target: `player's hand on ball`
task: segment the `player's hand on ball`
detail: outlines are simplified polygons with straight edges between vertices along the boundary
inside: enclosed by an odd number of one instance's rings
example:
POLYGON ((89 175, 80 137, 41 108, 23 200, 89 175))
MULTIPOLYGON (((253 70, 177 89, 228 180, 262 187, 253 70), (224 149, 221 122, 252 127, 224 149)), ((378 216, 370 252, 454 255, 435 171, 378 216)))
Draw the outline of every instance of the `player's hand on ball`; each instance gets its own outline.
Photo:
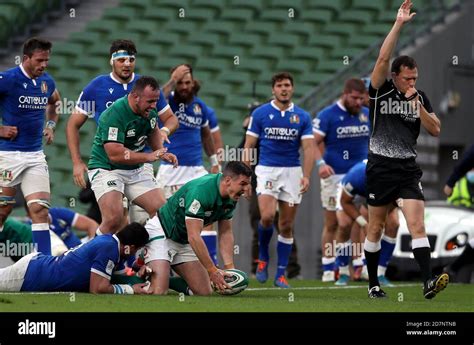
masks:
POLYGON ((12 140, 17 136, 18 132, 18 130, 16 126, 0 126, 0 138, 3 138, 12 140))
POLYGON ((230 289, 230 286, 225 282, 224 277, 226 275, 231 276, 230 274, 222 270, 218 269, 213 272, 209 274, 211 285, 214 289, 222 292, 227 289, 230 289))
POLYGON ((152 291, 148 289, 149 287, 149 283, 137 283, 139 284, 135 284, 132 286, 134 293, 135 294, 152 294, 152 291))
POLYGON ((52 143, 54 139, 54 131, 50 128, 45 128, 43 131, 43 136, 47 137, 46 138, 46 144, 48 145, 52 143))

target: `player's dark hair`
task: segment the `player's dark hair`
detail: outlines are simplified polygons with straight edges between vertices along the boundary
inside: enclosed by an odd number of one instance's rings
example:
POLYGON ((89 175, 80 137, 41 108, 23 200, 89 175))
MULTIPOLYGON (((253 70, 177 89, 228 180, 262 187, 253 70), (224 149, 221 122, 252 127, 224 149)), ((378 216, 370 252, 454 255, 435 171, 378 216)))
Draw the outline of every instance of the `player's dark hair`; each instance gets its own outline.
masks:
POLYGON ((31 58, 35 50, 48 51, 50 51, 52 47, 52 43, 50 41, 36 37, 33 37, 29 39, 23 44, 23 55, 25 55, 31 58))
POLYGON ((160 87, 158 82, 154 77, 148 76, 141 76, 135 83, 131 91, 131 92, 136 93, 140 93, 148 86, 149 86, 154 90, 158 90, 160 87))
POLYGON ((398 75, 400 73, 402 65, 403 66, 405 66, 410 69, 414 69, 417 68, 417 64, 415 60, 411 57, 409 56, 404 55, 397 57, 392 63, 391 68, 391 72, 392 72, 398 75))
POLYGON ((224 177, 229 176, 232 178, 239 177, 237 176, 243 175, 249 177, 253 176, 252 175, 252 171, 247 165, 242 162, 238 161, 232 161, 228 162, 223 171, 223 175, 224 177))
POLYGON ((170 75, 180 66, 185 66, 189 69, 189 73, 190 73, 192 79, 194 79, 193 77, 193 73, 192 66, 189 64, 183 63, 185 64, 180 64, 175 66, 170 69, 170 75))
POLYGON ((134 245, 137 247, 141 247, 145 246, 149 239, 149 235, 147 231, 144 226, 136 222, 132 222, 124 227, 124 228, 116 233, 116 235, 120 241, 120 244, 125 245, 134 245))
POLYGON ((112 54, 118 51, 123 50, 127 51, 130 55, 135 55, 137 54, 137 50, 135 45, 133 41, 124 39, 117 39, 119 40, 114 40, 111 45, 109 52, 110 54, 108 55, 112 56, 112 54))
POLYGON ((367 90, 365 84, 361 79, 357 78, 349 78, 351 79, 346 80, 344 84, 344 88, 343 92, 346 93, 351 93, 352 91, 356 91, 361 93, 365 93, 367 90))
POLYGON ((201 83, 198 79, 194 79, 194 83, 193 90, 194 95, 197 96, 201 88, 201 83))
POLYGON ((291 85, 294 85, 293 80, 293 78, 291 74, 287 72, 281 72, 272 76, 272 86, 273 88, 277 81, 278 82, 285 79, 289 79, 291 83, 291 85))

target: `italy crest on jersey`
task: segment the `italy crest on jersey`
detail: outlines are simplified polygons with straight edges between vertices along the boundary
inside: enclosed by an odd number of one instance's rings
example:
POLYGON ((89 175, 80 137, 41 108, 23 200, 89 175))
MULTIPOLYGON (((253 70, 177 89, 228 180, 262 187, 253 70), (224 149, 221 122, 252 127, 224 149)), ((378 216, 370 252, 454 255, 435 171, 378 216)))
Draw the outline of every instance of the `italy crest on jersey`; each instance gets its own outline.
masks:
POLYGON ((290 116, 290 123, 295 124, 299 124, 300 120, 298 115, 296 114, 294 114, 290 116))
POLYGON ((13 179, 13 174, 11 170, 2 170, 1 175, 2 180, 6 182, 7 181, 12 181, 13 179))
POLYGON ((46 81, 42 81, 41 86, 41 92, 45 94, 48 92, 48 87, 46 81))
POLYGON ((363 113, 361 113, 360 115, 359 113, 359 118, 360 122, 366 123, 367 121, 368 123, 368 116, 363 113))
POLYGON ((200 105, 196 103, 195 105, 194 103, 193 109, 193 113, 194 111, 195 115, 202 115, 202 110, 200 105))

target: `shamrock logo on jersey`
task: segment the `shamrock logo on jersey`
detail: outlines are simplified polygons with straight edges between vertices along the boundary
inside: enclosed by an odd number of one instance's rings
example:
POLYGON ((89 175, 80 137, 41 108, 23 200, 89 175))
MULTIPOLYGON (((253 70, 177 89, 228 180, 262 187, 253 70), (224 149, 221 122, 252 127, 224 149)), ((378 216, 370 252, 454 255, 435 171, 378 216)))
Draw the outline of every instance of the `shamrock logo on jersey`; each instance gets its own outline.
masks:
POLYGON ((152 118, 151 120, 150 118, 150 125, 153 130, 156 126, 156 118, 152 118))

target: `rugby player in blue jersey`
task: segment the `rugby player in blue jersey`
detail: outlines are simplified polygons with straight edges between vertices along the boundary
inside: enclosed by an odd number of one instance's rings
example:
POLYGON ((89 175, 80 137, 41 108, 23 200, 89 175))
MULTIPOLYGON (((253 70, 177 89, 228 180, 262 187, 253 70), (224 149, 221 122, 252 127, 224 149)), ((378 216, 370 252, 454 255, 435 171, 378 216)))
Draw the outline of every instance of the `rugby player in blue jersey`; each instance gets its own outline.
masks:
POLYGON ((335 263, 334 250, 327 250, 328 246, 332 246, 336 237, 336 231, 339 225, 345 227, 353 222, 344 214, 338 204, 338 192, 340 187, 339 183, 344 175, 356 163, 367 158, 368 148, 368 142, 370 131, 368 115, 368 109, 362 106, 366 92, 365 86, 362 80, 353 78, 345 82, 342 96, 337 102, 323 109, 313 121, 313 130, 315 138, 315 158, 321 183, 321 199, 324 210, 324 223, 322 235, 322 250, 323 254, 322 261, 323 271, 322 282, 335 281, 335 263))
POLYGON ((46 40, 38 38, 31 38, 24 43, 22 63, 18 66, 8 70, 0 74, 0 106, 2 110, 2 126, 0 126, 0 232, 4 222, 12 210, 16 188, 20 185, 27 204, 30 209, 32 220, 33 240, 43 254, 51 254, 51 247, 48 221, 48 209, 50 205, 50 189, 48 168, 42 148, 42 138, 46 136, 46 144, 52 144, 54 137, 54 130, 59 117, 56 111, 60 96, 56 88, 54 80, 45 72, 49 61, 52 43, 46 40), (45 126, 45 113, 47 121, 45 126))
POLYGON ((278 259, 274 285, 283 288, 289 288, 285 273, 293 242, 293 226, 298 204, 302 201, 302 194, 309 190, 311 173, 314 161, 314 137, 312 132, 311 117, 307 112, 292 103, 294 88, 293 77, 288 73, 284 72, 276 74, 272 77, 272 91, 274 98, 271 102, 263 104, 253 111, 247 132, 244 146, 247 156, 244 160, 250 167, 249 150, 255 148, 258 140, 260 147, 259 162, 256 168, 258 201, 261 217, 258 227, 259 245, 259 261, 256 273, 256 279, 263 284, 268 279, 269 245, 274 229, 273 224, 277 206, 279 210, 279 231, 277 249, 278 259), (301 168, 299 156, 299 148, 303 147, 303 163, 301 168))
POLYGON ((0 291, 72 291, 97 293, 134 294, 148 294, 145 283, 136 284, 132 286, 127 284, 111 284, 110 280, 116 266, 123 260, 134 254, 149 241, 148 234, 144 227, 137 223, 131 223, 114 235, 109 234, 96 237, 92 240, 69 250, 62 255, 58 257, 35 252, 25 256, 14 264, 5 268, 0 269, 0 291))

